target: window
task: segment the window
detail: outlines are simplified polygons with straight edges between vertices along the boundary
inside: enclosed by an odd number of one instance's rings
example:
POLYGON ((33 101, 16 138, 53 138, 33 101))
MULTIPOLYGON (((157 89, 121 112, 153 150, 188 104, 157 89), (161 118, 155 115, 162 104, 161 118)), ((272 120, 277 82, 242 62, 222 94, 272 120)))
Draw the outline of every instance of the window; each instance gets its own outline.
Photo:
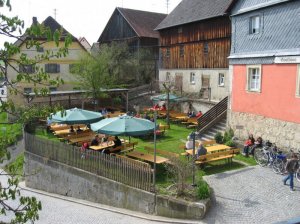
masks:
POLYGON ((251 66, 247 67, 247 84, 248 88, 247 89, 248 91, 259 92, 261 91, 261 67, 259 66, 251 66))
POLYGON ((31 93, 32 92, 32 88, 24 88, 24 93, 27 94, 31 93))
POLYGON ((170 49, 169 46, 166 50, 166 57, 170 57, 170 49))
POLYGON ((33 74, 35 72, 35 68, 34 65, 19 65, 19 71, 20 73, 24 73, 33 74))
POLYGON ((44 52, 44 48, 40 46, 37 47, 37 52, 44 52))
POLYGON ((180 45, 180 57, 183 57, 184 55, 184 45, 180 45))
POLYGON ((225 84, 225 77, 224 73, 219 73, 218 84, 218 85, 223 87, 225 84))
POLYGON ((60 71, 60 65, 58 64, 46 64, 45 67, 45 72, 50 73, 59 73, 60 71))
POLYGON ((55 87, 49 87, 49 91, 52 92, 58 91, 57 90, 57 88, 55 87))
POLYGON ((178 33, 182 33, 182 27, 179 27, 178 29, 178 33))
POLYGON ((260 17, 258 16, 254 16, 250 18, 250 34, 258 34, 260 31, 260 17))
POLYGON ((195 74, 196 73, 192 72, 190 74, 190 84, 195 84, 195 74))
POLYGON ((166 72, 166 82, 169 82, 170 80, 170 72, 166 72))
POLYGON ((204 54, 208 54, 209 48, 208 44, 206 41, 204 44, 204 50, 203 48, 204 54))

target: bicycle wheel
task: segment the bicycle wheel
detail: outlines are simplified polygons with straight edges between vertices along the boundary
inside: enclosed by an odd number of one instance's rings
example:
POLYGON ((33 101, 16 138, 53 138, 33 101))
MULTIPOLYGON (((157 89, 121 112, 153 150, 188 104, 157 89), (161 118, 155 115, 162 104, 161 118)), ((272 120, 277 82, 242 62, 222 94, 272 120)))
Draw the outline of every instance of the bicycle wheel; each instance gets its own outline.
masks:
POLYGON ((300 168, 299 168, 296 173, 295 176, 296 174, 296 178, 300 183, 300 168))
POLYGON ((278 158, 276 158, 273 162, 272 166, 272 170, 277 174, 282 174, 284 171, 284 161, 278 158))
POLYGON ((267 165, 269 161, 269 156, 262 150, 264 149, 256 149, 254 154, 254 158, 259 165, 261 166, 265 166, 267 165))

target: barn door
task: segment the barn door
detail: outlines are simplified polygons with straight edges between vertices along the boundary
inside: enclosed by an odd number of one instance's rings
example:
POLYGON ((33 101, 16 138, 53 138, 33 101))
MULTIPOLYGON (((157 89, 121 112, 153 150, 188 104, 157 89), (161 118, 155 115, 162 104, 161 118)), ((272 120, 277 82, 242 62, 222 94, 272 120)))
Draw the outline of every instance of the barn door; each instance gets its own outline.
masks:
POLYGON ((182 73, 176 73, 175 78, 175 88, 176 90, 181 92, 182 94, 183 84, 183 80, 182 73))
POLYGON ((201 98, 208 99, 210 98, 210 76, 204 75, 202 75, 202 84, 201 88, 200 93, 201 98))

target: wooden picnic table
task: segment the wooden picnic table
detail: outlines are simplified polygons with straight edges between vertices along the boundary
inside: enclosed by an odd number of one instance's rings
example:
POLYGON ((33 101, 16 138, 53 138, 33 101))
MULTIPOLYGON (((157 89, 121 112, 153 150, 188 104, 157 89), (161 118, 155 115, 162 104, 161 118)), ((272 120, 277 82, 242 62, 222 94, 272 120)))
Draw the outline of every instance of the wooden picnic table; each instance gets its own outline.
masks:
POLYGON ((95 133, 88 129, 79 133, 73 132, 66 135, 64 135, 59 139, 69 140, 75 138, 83 137, 84 136, 88 136, 92 134, 93 134, 95 133))
POLYGON ((98 151, 100 151, 107 148, 114 146, 114 142, 112 141, 108 141, 110 142, 104 142, 99 144, 99 145, 95 146, 91 146, 88 148, 98 151))
MULTIPOLYGON (((72 135, 76 135, 77 133, 75 128, 74 131, 75 132, 70 132, 70 131, 69 127, 68 129, 58 130, 59 131, 54 131, 53 134, 58 136, 62 136, 71 134, 72 135)), ((86 127, 85 126, 82 130, 82 132, 78 133, 78 134, 90 131, 91 130, 86 127)))
POLYGON ((76 138, 69 139, 69 144, 73 144, 81 142, 90 141, 94 138, 95 134, 93 132, 93 134, 86 136, 84 136, 76 138))
MULTIPOLYGON (((228 149, 232 149, 230 148, 232 147, 221 144, 217 144, 219 145, 208 146, 204 148, 206 148, 208 153, 213 153, 219 151, 227 150, 228 149)), ((191 155, 193 154, 193 149, 189 149, 185 151, 187 153, 191 155)), ((195 154, 197 153, 197 149, 195 149, 195 154)))
MULTIPOLYGON (((137 151, 133 151, 126 154, 128 155, 126 156, 139 159, 153 163, 154 163, 154 155, 146 153, 142 153, 137 151)), ((156 164, 159 164, 164 163, 168 161, 168 159, 160 156, 156 156, 156 164)))
POLYGON ((179 116, 175 117, 175 119, 183 121, 185 121, 189 119, 189 117, 185 116, 179 116))
MULTIPOLYGON (((71 125, 61 124, 54 124, 56 125, 51 125, 50 128, 53 132, 61 130, 66 130, 70 129, 71 125)), ((79 125, 81 129, 82 128, 86 127, 86 125, 84 124, 75 124, 73 126, 75 131, 79 125)))

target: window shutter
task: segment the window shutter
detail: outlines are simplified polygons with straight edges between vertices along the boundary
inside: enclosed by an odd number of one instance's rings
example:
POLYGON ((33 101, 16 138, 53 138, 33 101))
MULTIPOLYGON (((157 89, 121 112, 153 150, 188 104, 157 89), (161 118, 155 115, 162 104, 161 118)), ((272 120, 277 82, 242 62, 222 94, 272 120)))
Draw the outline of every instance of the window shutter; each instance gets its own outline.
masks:
POLYGON ((60 64, 56 64, 57 70, 56 68, 57 73, 60 73, 60 64))

